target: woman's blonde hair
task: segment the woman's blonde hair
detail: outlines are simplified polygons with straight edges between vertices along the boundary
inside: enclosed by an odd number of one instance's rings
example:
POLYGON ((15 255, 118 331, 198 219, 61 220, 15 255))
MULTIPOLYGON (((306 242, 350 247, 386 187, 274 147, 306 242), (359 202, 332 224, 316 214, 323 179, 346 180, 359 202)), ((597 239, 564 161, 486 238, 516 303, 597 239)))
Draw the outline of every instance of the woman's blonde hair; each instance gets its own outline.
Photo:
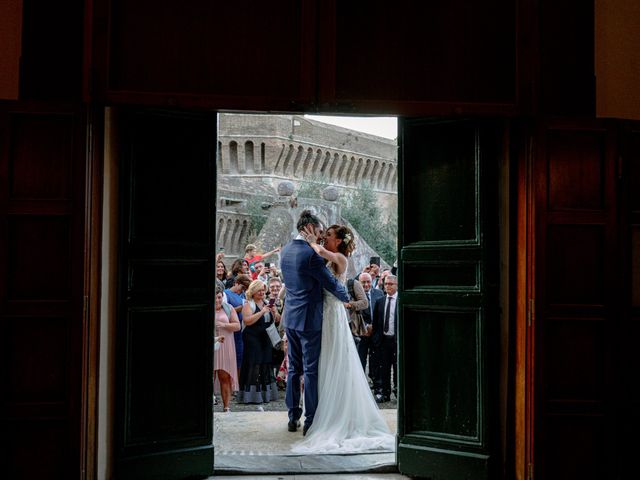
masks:
POLYGON ((255 293, 261 289, 265 289, 266 292, 267 287, 265 283, 263 281, 259 280, 255 280, 253 281, 252 281, 247 290, 245 295, 247 299, 248 300, 252 300, 255 293))

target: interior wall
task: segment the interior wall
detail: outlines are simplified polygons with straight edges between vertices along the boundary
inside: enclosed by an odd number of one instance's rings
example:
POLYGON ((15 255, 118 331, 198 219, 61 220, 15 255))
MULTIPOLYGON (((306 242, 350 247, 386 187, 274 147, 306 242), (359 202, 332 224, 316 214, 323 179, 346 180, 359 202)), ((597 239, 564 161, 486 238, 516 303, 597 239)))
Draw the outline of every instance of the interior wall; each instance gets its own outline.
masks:
POLYGON ((595 61, 596 83, 596 113, 598 117, 629 119, 640 120, 640 2, 636 0, 595 0, 595 61))
POLYGON ((112 478, 112 459, 114 404, 115 364, 115 327, 117 296, 118 185, 118 167, 116 155, 116 141, 115 116, 112 108, 105 108, 104 178, 103 189, 102 264, 100 322, 100 355, 98 409, 98 449, 97 476, 98 480, 108 480, 112 478))
POLYGON ((0 100, 14 100, 18 99, 19 91, 19 70, 21 50, 22 22, 22 0, 3 0, 0 4, 0 100))

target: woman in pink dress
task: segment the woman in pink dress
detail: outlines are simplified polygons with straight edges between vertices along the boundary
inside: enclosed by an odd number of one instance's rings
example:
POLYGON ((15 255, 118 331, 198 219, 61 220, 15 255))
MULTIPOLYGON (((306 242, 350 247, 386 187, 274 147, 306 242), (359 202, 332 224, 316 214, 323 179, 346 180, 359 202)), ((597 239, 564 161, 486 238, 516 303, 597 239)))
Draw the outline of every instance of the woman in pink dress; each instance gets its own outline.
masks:
POLYGON ((233 341, 233 332, 239 331, 241 326, 234 308, 223 306, 222 296, 222 292, 217 291, 216 295, 215 310, 215 335, 226 337, 232 341, 223 341, 218 349, 214 352, 214 378, 219 382, 222 399, 225 413, 230 411, 229 404, 233 390, 238 390, 238 380, 235 349, 235 344, 233 341))

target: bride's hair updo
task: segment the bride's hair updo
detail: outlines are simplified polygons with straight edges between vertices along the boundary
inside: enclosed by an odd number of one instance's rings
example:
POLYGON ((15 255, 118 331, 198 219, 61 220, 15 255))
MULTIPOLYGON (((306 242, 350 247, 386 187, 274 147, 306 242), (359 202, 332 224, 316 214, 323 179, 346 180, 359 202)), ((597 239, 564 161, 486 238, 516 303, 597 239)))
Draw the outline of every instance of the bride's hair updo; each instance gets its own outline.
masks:
POLYGON ((333 230, 335 234, 338 239, 342 240, 337 247, 338 252, 342 254, 347 257, 355 250, 355 246, 354 237, 353 233, 347 226, 334 224, 330 226, 327 230, 333 230))

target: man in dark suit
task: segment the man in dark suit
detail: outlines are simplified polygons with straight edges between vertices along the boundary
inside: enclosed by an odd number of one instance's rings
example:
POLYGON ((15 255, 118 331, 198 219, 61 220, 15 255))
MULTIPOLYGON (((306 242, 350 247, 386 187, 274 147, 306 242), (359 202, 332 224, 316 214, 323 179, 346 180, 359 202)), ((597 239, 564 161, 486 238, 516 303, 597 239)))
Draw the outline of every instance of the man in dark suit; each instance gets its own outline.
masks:
POLYGON ((366 371, 367 357, 369 357, 369 376, 372 381, 376 378, 377 368, 378 367, 373 350, 373 346, 371 341, 371 337, 373 318, 373 309, 375 304, 379 299, 385 297, 382 291, 372 288, 372 279, 369 273, 361 273, 358 278, 364 290, 369 303, 367 308, 360 311, 369 332, 369 336, 361 336, 357 349, 363 369, 366 371))
POLYGON ((304 373, 304 390, 305 422, 303 431, 304 435, 312 423, 318 402, 318 363, 321 345, 323 313, 323 288, 344 302, 349 302, 349 297, 345 287, 341 285, 325 265, 325 260, 314 251, 299 232, 304 232, 317 238, 322 234, 320 220, 309 211, 305 209, 297 223, 298 236, 283 248, 281 256, 281 267, 283 278, 286 284, 286 299, 285 316, 289 366, 286 393, 286 402, 289 418, 288 431, 296 432, 302 412, 300 405, 300 378, 304 373))
POLYGON ((372 341, 377 355, 380 359, 381 366, 379 376, 374 380, 375 398, 378 403, 389 401, 391 393, 391 374, 393 370, 394 392, 397 397, 397 342, 396 338, 397 330, 397 277, 389 274, 385 280, 385 287, 386 295, 378 300, 374 305, 373 318, 372 341))

